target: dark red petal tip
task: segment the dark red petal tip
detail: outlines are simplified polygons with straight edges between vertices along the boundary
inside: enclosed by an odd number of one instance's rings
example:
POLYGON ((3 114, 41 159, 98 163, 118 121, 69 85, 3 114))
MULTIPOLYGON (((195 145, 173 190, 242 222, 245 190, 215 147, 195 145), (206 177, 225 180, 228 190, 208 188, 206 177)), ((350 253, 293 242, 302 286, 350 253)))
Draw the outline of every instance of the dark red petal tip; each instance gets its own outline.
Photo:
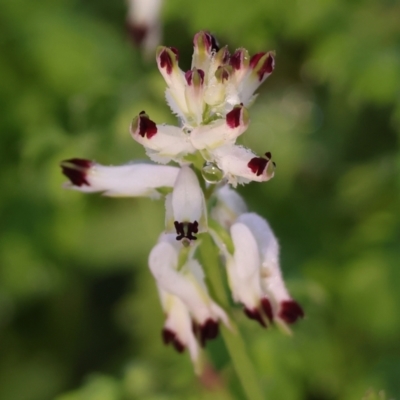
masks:
POLYGON ((262 175, 262 174, 264 171, 268 162, 269 161, 265 159, 260 157, 254 157, 249 161, 248 166, 251 170, 252 172, 258 176, 262 175))
POLYGON ((273 54, 270 51, 269 53, 261 52, 262 53, 258 53, 251 57, 250 62, 250 67, 254 69, 255 68, 257 68, 257 74, 259 78, 260 82, 262 80, 265 74, 270 74, 273 72, 274 68, 274 63, 275 63, 273 54), (260 61, 266 54, 267 56, 262 63, 262 65, 258 65, 260 61))
POLYGON ((191 222, 182 222, 174 221, 174 224, 177 235, 176 240, 181 240, 184 238, 186 238, 190 240, 198 240, 196 239, 198 238, 193 235, 198 233, 198 223, 197 221, 191 222))
POLYGON ((278 316, 288 324, 292 324, 296 322, 298 318, 303 318, 304 316, 304 312, 300 305, 295 301, 293 300, 287 300, 280 303, 280 310, 278 316))
POLYGON ((266 297, 265 297, 261 299, 261 304, 263 311, 268 318, 271 323, 273 320, 273 313, 272 306, 268 298, 266 297))
POLYGON ((160 62, 160 66, 161 68, 165 68, 168 75, 172 74, 173 65, 174 67, 174 62, 178 62, 178 50, 175 48, 172 47, 168 48, 163 48, 163 49, 159 55, 160 62), (172 51, 175 57, 175 60, 173 60, 169 51, 168 50, 172 51))
POLYGON ((234 70, 239 70, 244 67, 245 63, 245 56, 246 50, 242 48, 238 49, 237 49, 234 54, 230 57, 230 61, 229 62, 231 66, 232 66, 234 70))
POLYGON ((204 82, 204 78, 205 74, 203 70, 194 68, 192 70, 188 70, 185 74, 185 78, 187 82, 187 83, 190 87, 193 83, 194 80, 195 85, 202 85, 204 82))
POLYGON ((90 185, 87 179, 87 172, 92 165, 91 161, 84 159, 75 158, 63 161, 62 161, 60 165, 62 169, 62 173, 69 178, 73 185, 80 187, 84 185, 89 186, 90 185))
POLYGON ((199 326, 199 336, 200 344, 204 347, 205 344, 207 340, 211 340, 217 337, 219 332, 219 326, 218 321, 213 320, 209 318, 203 324, 199 326))
POLYGON ((264 321, 263 318, 263 317, 259 310, 255 308, 254 309, 250 309, 245 307, 244 310, 244 312, 248 318, 258 321, 261 326, 266 328, 267 326, 264 321))
POLYGON ((157 128, 156 123, 152 121, 144 111, 142 111, 139 115, 139 130, 138 132, 140 136, 145 137, 145 136, 149 139, 154 136, 157 132, 157 128))
POLYGON ((185 350, 185 346, 178 339, 175 333, 175 332, 172 331, 166 328, 163 328, 162 333, 162 338, 165 345, 171 344, 174 346, 175 350, 181 353, 185 350))
POLYGON ((140 25, 134 24, 128 21, 127 24, 127 31, 130 38, 135 45, 140 46, 143 42, 148 34, 149 30, 148 26, 144 25, 140 25))
POLYGON ((238 127, 240 125, 240 121, 243 108, 242 106, 235 106, 230 112, 226 114, 226 122, 229 127, 233 129, 238 127))

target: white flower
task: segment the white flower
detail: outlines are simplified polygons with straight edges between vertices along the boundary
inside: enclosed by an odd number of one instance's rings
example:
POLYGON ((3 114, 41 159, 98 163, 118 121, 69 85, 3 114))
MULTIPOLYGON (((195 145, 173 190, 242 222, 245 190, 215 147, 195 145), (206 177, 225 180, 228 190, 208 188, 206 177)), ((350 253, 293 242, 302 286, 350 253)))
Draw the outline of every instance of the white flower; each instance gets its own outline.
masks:
POLYGON ((103 194, 107 196, 152 197, 150 198, 161 198, 160 189, 173 187, 180 169, 172 166, 164 166, 145 163, 135 163, 119 166, 104 166, 85 159, 74 158, 61 162, 62 171, 71 181, 65 187, 84 192, 104 192, 103 194))
MULTIPOLYGON (((149 266, 152 273, 160 290, 170 295, 175 296, 180 299, 187 309, 191 317, 194 331, 201 346, 205 345, 206 341, 215 338, 218 333, 218 325, 220 320, 229 325, 227 316, 221 307, 218 306, 210 297, 206 286, 204 282, 204 275, 201 266, 197 260, 193 258, 194 247, 189 252, 183 265, 179 265, 179 253, 186 250, 176 241, 174 235, 169 234, 165 234, 160 237, 160 241, 152 250, 149 257, 149 266)), ((179 332, 173 332, 180 338, 184 335, 179 332)), ((186 326, 184 321, 181 326, 186 326)))
POLYGON ((235 247, 235 252, 233 256, 235 268, 235 273, 240 279, 234 282, 233 291, 238 299, 247 307, 255 305, 248 300, 258 296, 264 312, 268 317, 273 316, 274 320, 282 324, 292 324, 299 318, 304 316, 303 310, 297 302, 292 299, 287 290, 283 280, 279 264, 279 246, 276 238, 267 222, 261 217, 254 213, 244 213, 238 217, 237 221, 232 225, 231 230, 232 239, 235 247), (270 302, 271 311, 269 311, 265 298, 270 302), (244 285, 246 279, 252 283, 251 285, 244 285))
POLYGON ((196 372, 200 372, 201 367, 200 362, 200 348, 193 330, 193 323, 188 309, 184 303, 176 296, 165 291, 159 287, 158 289, 161 302, 164 311, 166 315, 166 320, 162 332, 162 337, 165 344, 172 344, 177 351, 181 353, 188 347, 191 359, 195 367, 196 372))
POLYGON ((191 168, 187 166, 183 166, 180 170, 174 185, 172 193, 166 196, 166 230, 171 231, 175 228, 177 235, 176 239, 180 240, 184 239, 184 244, 191 240, 197 240, 195 234, 203 232, 207 230, 207 213, 203 191, 200 186, 196 175, 191 168))
POLYGON ((161 39, 161 26, 160 19, 162 0, 128 0, 128 5, 127 24, 128 32, 135 44, 141 46, 144 52, 146 57, 152 55, 159 44, 161 39))

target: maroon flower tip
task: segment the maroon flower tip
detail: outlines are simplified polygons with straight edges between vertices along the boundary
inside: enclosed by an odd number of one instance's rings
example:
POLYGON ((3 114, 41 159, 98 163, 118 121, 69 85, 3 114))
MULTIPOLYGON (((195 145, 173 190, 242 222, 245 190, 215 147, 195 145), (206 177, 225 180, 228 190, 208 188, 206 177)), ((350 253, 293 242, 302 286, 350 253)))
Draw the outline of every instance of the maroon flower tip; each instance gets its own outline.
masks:
POLYGON ((69 178, 72 184, 79 187, 84 185, 91 186, 87 180, 87 172, 92 165, 91 161, 84 159, 75 158, 67 160, 61 162, 62 173, 69 178))
POLYGON ((264 171, 268 162, 269 161, 261 157, 254 157, 249 161, 248 166, 251 170, 252 172, 258 176, 260 176, 264 171))
MULTIPOLYGON (((172 60, 171 55, 167 50, 167 48, 164 48, 161 52, 159 56, 160 60, 160 66, 161 68, 165 68, 168 75, 170 75, 172 72, 174 61, 175 60, 172 60)), ((170 49, 175 55, 176 60, 175 61, 178 61, 178 51, 177 49, 173 47, 169 47, 169 51, 170 49)))
POLYGON ((135 45, 139 46, 142 44, 145 39, 147 35, 149 30, 147 26, 143 25, 139 25, 133 24, 132 23, 128 21, 127 24, 127 30, 129 37, 135 45))
POLYGON ((273 320, 273 313, 271 304, 268 298, 266 297, 265 297, 261 299, 261 305, 263 310, 265 314, 272 323, 273 320))
POLYGON ((226 122, 229 127, 233 129, 238 127, 240 124, 241 115, 242 111, 242 107, 240 106, 236 106, 238 107, 234 107, 230 112, 226 114, 226 122))
POLYGON ((205 344, 207 340, 211 340, 217 337, 219 332, 219 327, 218 322, 211 319, 207 319, 199 328, 200 344, 204 347, 205 344))
POLYGON ((189 70, 185 73, 185 78, 187 82, 187 83, 190 87, 193 83, 193 77, 197 72, 199 79, 200 77, 200 84, 202 85, 204 82, 204 78, 205 74, 203 70, 193 68, 195 69, 189 70))
POLYGON ((235 51, 235 52, 230 58, 230 65, 234 68, 232 69, 239 70, 242 66, 243 62, 242 57, 243 59, 243 50, 241 49, 239 49, 235 51))
POLYGON ((266 328, 267 327, 259 310, 257 309, 250 309, 245 307, 244 310, 244 312, 248 318, 258 321, 261 326, 266 328))
POLYGON ((230 77, 230 72, 228 68, 224 65, 218 67, 216 72, 215 75, 218 80, 219 80, 223 83, 229 79, 230 77))
POLYGON ((280 306, 279 317, 287 323, 292 324, 297 321, 298 318, 303 318, 304 316, 304 312, 300 305, 295 301, 293 300, 288 300, 281 302, 280 306))
POLYGON ((261 66, 260 66, 258 71, 257 72, 260 81, 262 80, 265 74, 271 74, 274 68, 274 58, 272 54, 273 53, 268 53, 262 52, 254 55, 250 60, 250 67, 254 69, 257 65, 261 59, 263 57, 267 54, 268 55, 261 66))
POLYGON ((190 240, 198 240, 196 239, 198 238, 193 235, 198 233, 198 223, 197 221, 191 222, 182 222, 174 221, 174 224, 177 235, 176 240, 181 240, 184 238, 186 238, 190 240))
POLYGON ((172 344, 177 352, 181 353, 185 350, 185 346, 177 339, 175 332, 172 331, 166 328, 165 327, 162 331, 162 338, 165 345, 172 344))
POLYGON ((155 123, 151 120, 150 119, 144 111, 141 111, 139 115, 139 135, 143 137, 147 136, 148 140, 149 139, 154 136, 157 132, 157 127, 155 123))

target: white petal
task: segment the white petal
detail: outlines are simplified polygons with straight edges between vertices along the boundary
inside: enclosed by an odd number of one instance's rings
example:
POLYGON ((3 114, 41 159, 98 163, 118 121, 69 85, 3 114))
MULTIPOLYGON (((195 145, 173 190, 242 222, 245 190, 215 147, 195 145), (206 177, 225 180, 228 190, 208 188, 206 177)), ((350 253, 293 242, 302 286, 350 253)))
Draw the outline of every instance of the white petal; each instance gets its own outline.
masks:
POLYGON ((172 206, 174 218, 174 221, 183 222, 192 222, 197 221, 199 224, 199 232, 206 230, 207 220, 207 215, 205 201, 203 192, 200 186, 196 175, 189 166, 183 166, 180 171, 177 177, 172 194, 172 206))
POLYGON ((236 276, 232 278, 236 285, 236 292, 235 297, 239 299, 247 308, 251 309, 258 308, 262 295, 260 283, 260 278, 259 269, 261 264, 256 240, 247 226, 241 223, 234 223, 230 230, 235 249, 234 255, 233 255, 235 267, 234 268, 236 276))
POLYGON ((170 166, 163 166, 141 163, 110 167, 91 162, 86 160, 73 159, 62 162, 63 173, 68 176, 72 181, 66 187, 84 192, 103 192, 107 196, 142 196, 156 198, 160 198, 160 193, 155 189, 165 187, 173 187, 179 172, 179 168, 170 166), (83 168, 83 161, 87 161, 87 167, 83 168))

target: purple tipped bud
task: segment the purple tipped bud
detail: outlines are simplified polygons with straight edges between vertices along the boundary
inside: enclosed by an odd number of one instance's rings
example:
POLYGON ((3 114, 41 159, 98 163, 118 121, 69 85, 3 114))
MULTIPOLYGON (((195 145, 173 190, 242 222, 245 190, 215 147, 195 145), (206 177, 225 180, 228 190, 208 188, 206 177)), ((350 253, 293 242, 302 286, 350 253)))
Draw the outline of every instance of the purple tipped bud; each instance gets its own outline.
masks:
POLYGON ((172 72, 174 67, 177 63, 179 58, 177 49, 172 47, 160 47, 157 51, 157 58, 159 61, 159 65, 161 69, 165 69, 167 74, 170 75, 172 72))
POLYGON ((254 157, 249 161, 248 166, 251 170, 252 172, 258 176, 262 175, 266 167, 268 161, 265 159, 261 157, 254 157))
POLYGON ((193 86, 198 87, 203 85, 204 81, 204 71, 200 69, 193 68, 193 69, 186 72, 185 74, 185 78, 189 86, 193 86))
POLYGON ((215 74, 216 79, 221 83, 223 83, 226 81, 228 81, 231 75, 232 71, 232 67, 231 66, 227 66, 223 65, 225 66, 219 66, 216 71, 215 74))
POLYGON ((132 122, 131 127, 131 131, 132 135, 138 134, 139 135, 144 138, 145 136, 149 139, 154 136, 157 132, 158 130, 156 125, 149 117, 145 112, 146 111, 141 111, 143 112, 140 112, 138 117, 135 118, 132 122))
POLYGON ((275 65, 274 54, 271 52, 266 53, 262 52, 258 53, 251 57, 250 63, 250 67, 256 72, 260 81, 262 81, 264 75, 268 75, 272 73, 274 69, 275 65))
POLYGON ((271 156, 272 156, 270 152, 266 152, 268 153, 265 153, 266 159, 261 157, 255 157, 250 160, 248 164, 248 166, 251 170, 252 172, 258 176, 262 175, 267 167, 267 175, 273 176, 274 171, 276 164, 271 160, 271 156))
POLYGON ((67 160, 61 162, 60 165, 62 169, 62 173, 69 178, 72 184, 79 187, 84 185, 89 186, 90 185, 87 179, 87 173, 93 164, 91 161, 84 159, 75 158, 67 160))
POLYGON ((228 46, 225 46, 219 50, 215 56, 214 59, 219 65, 227 65, 229 62, 230 58, 230 54, 228 48, 228 46))
POLYGON ((196 49, 199 53, 204 52, 210 54, 212 53, 210 52, 216 52, 219 50, 219 46, 217 41, 215 37, 209 33, 205 31, 201 31, 196 34, 195 34, 193 42, 195 50, 196 52, 196 49))
POLYGON ((243 103, 239 105, 235 106, 230 112, 226 114, 226 122, 229 127, 233 129, 237 128, 241 125, 247 125, 249 121, 249 118, 247 109, 243 107, 243 103))
POLYGON ((288 324, 292 324, 296 322, 298 318, 303 318, 304 316, 304 312, 300 305, 295 301, 293 300, 287 300, 280 303, 280 310, 278 316, 288 324))
POLYGON ((232 69, 237 70, 246 69, 249 65, 249 55, 247 50, 243 48, 239 48, 241 49, 236 50, 234 54, 230 57, 230 65, 234 68, 232 69))

